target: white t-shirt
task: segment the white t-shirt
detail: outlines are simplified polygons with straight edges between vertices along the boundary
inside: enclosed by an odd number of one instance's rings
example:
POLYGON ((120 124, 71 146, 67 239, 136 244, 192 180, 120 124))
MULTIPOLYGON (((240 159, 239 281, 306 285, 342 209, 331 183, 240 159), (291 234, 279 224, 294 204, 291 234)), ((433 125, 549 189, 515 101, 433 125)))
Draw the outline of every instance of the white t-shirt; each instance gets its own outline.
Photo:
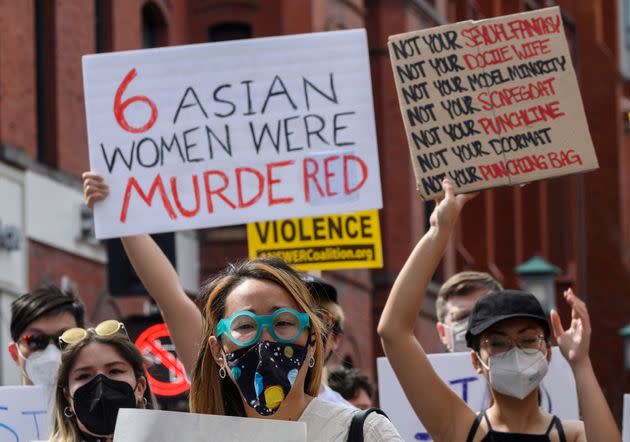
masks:
POLYGON ((327 385, 322 383, 322 390, 318 397, 318 398, 326 401, 336 403, 348 407, 352 408, 356 408, 351 403, 344 399, 342 395, 336 391, 332 389, 327 385))
MULTIPOLYGON (((307 442, 346 442, 352 418, 359 410, 314 398, 305 409, 299 420, 307 424, 307 442)), ((401 437, 391 422, 383 416, 372 412, 367 418, 364 424, 364 442, 402 442, 401 437)))

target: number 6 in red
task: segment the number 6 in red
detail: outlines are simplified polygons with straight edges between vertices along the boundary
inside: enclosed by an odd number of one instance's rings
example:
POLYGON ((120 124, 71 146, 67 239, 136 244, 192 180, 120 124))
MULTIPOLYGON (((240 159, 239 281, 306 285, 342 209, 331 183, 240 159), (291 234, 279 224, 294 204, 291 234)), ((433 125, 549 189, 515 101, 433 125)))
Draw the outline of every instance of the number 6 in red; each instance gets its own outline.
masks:
POLYGON ((127 74, 116 91, 113 108, 115 117, 116 120, 122 129, 131 133, 141 133, 150 129, 155 124, 158 114, 157 106, 148 98, 140 95, 131 97, 121 102, 123 94, 133 79, 137 76, 137 72, 135 68, 132 68, 127 74), (152 111, 149 119, 146 124, 140 127, 135 127, 130 125, 125 118, 124 113, 127 107, 131 104, 137 102, 142 102, 148 105, 152 111))

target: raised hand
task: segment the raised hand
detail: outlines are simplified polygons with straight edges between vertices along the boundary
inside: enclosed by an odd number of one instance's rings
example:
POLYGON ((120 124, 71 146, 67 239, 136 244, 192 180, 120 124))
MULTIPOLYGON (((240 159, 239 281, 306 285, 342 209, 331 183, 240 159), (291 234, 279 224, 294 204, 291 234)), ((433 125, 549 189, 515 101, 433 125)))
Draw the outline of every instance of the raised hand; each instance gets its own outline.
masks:
POLYGON ((564 292, 564 297, 567 303, 571 306, 572 312, 572 318, 570 327, 564 331, 562 325, 559 315, 555 310, 551 312, 550 316, 552 328, 558 344, 563 355, 571 365, 575 365, 583 361, 588 359, 591 331, 591 326, 588 312, 585 303, 576 296, 570 288, 564 292))
POLYGON ((464 205, 478 194, 476 193, 455 195, 455 185, 450 179, 446 178, 442 182, 442 186, 445 192, 444 198, 436 200, 436 206, 430 218, 430 225, 434 227, 451 227, 454 223, 464 205))
POLYGON ((94 204, 105 199, 109 193, 109 188, 101 175, 95 172, 90 171, 82 173, 84 195, 84 199, 86 204, 89 208, 93 208, 94 204))

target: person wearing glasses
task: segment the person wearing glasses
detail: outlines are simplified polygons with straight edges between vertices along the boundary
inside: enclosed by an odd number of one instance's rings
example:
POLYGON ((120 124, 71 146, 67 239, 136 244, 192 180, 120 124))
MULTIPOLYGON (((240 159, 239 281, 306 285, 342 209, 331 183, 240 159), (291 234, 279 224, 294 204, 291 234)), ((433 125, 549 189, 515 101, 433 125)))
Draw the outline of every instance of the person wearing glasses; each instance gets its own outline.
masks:
POLYGON ((7 348, 12 358, 21 369, 23 385, 40 385, 49 389, 55 385, 55 379, 61 360, 61 354, 58 341, 60 335, 69 328, 84 326, 84 306, 74 295, 64 292, 52 285, 37 289, 29 293, 24 294, 14 300, 11 305, 11 313, 10 330, 12 341, 7 348))
POLYGON ((50 442, 104 442, 112 440, 118 411, 122 408, 153 408, 153 402, 144 366, 144 360, 140 352, 130 340, 122 323, 116 320, 107 320, 90 329, 72 328, 65 331, 58 339, 63 350, 55 397, 54 425, 50 442))
MULTIPOLYGON (((183 291, 175 270, 156 244, 147 234, 123 238, 123 244, 133 266, 145 287, 158 304, 168 325, 179 356, 191 378, 190 411, 195 413, 299 421, 306 423, 308 442, 343 441, 347 439, 353 417, 359 410, 318 399, 324 359, 323 336, 324 330, 321 320, 315 312, 316 306, 312 295, 298 273, 282 260, 275 258, 261 258, 229 265, 224 271, 203 283, 200 292, 204 307, 201 313, 183 291)), ((401 441, 399 434, 387 418, 373 412, 366 418, 363 427, 364 440, 369 442, 386 441, 401 441)), ((101 176, 91 171, 83 174, 85 202, 90 207, 107 197, 108 189, 101 176)))
POLYGON ((445 193, 444 199, 439 201, 430 219, 430 228, 416 246, 395 281, 378 326, 378 330, 385 352, 410 403, 434 441, 488 442, 492 441, 551 442, 621 441, 619 432, 596 378, 588 355, 591 329, 586 305, 569 290, 563 294, 573 313, 570 329, 564 330, 557 312, 551 311, 550 327, 542 307, 533 295, 517 291, 504 291, 490 294, 478 300, 471 313, 465 338, 469 348, 473 366, 490 384, 493 404, 478 415, 438 377, 413 332, 429 282, 442 257, 461 209, 474 195, 454 195, 454 183, 447 179, 442 182, 445 193), (582 421, 561 421, 545 412, 539 405, 538 386, 546 372, 551 355, 550 336, 552 330, 562 354, 571 366, 575 378, 582 421))

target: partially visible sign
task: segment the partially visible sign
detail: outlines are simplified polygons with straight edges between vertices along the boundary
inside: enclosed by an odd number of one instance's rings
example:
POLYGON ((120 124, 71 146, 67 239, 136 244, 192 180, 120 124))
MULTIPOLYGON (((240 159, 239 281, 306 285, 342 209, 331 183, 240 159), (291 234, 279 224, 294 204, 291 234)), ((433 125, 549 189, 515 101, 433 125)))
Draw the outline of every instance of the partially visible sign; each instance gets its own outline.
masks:
POLYGON ((442 195, 441 180, 449 176, 455 183, 458 193, 515 184, 592 170, 598 166, 566 40, 559 8, 555 7, 477 21, 467 21, 388 37, 389 49, 399 100, 418 188, 422 198, 432 200, 442 195))
POLYGON ((163 322, 150 327, 140 334, 135 343, 142 355, 152 361, 153 365, 149 366, 147 370, 148 379, 152 392, 158 396, 177 396, 184 393, 189 389, 190 385, 187 379, 184 366, 177 358, 175 354, 175 349, 171 342, 168 328, 163 322))
POLYGON ((0 441, 13 441, 17 442, 47 439, 49 435, 51 416, 48 407, 48 396, 43 387, 33 386, 5 386, 0 388, 0 441))
MULTIPOLYGON (((468 352, 455 353, 429 354, 428 358, 437 374, 448 385, 464 400, 473 411, 480 411, 490 406, 490 392, 484 377, 475 371, 468 352)), ((411 442, 432 440, 410 405, 387 359, 379 357, 377 362, 380 404, 405 441, 411 442)), ((558 347, 554 347, 549 369, 541 385, 541 405, 545 411, 554 414, 562 419, 579 419, 579 414, 576 388, 572 371, 568 363, 561 354, 558 347)))
POLYGON ((623 434, 623 442, 630 442, 630 394, 624 394, 623 418, 622 426, 623 434))
POLYGON ((349 214, 299 218, 251 223, 247 225, 249 256, 252 259, 257 257, 278 256, 299 270, 324 270, 362 268, 382 268, 382 250, 379 218, 377 209, 349 214))
POLYGON ((90 164, 91 168, 103 175, 110 188, 110 196, 95 207, 95 234, 100 238, 238 224, 286 217, 288 213, 299 217, 382 208, 382 200, 366 30, 349 30, 263 38, 83 56, 83 67, 90 164))
POLYGON ((113 442, 144 442, 167 441, 204 442, 211 440, 216 441, 244 442, 261 441, 292 442, 306 442, 306 424, 302 422, 294 422, 275 420, 187 413, 137 409, 121 409, 118 415, 113 442))

